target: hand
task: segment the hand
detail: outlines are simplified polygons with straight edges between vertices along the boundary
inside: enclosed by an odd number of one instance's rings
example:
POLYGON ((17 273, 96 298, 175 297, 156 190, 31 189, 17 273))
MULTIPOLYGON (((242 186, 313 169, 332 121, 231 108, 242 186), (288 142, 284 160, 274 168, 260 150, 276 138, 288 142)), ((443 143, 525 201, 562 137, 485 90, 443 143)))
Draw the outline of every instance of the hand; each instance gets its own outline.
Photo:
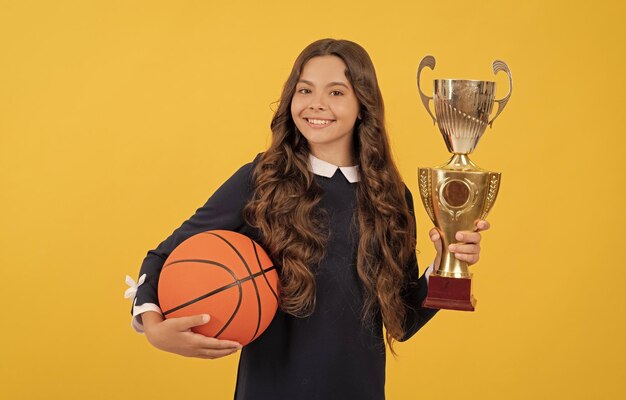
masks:
POLYGON ((206 320, 203 319, 203 315, 196 315, 187 317, 173 318, 169 318, 156 323, 144 324, 145 334, 151 344, 159 349, 188 357, 194 357, 206 359, 214 359, 226 356, 234 353, 242 348, 241 344, 233 341, 224 340, 208 337, 191 331, 192 327, 206 324, 210 319, 209 315, 204 314, 206 320))
MULTIPOLYGON (((481 235, 479 232, 489 230, 490 224, 486 221, 480 220, 477 221, 475 231, 461 231, 457 232, 455 237, 458 242, 450 245, 448 250, 453 253, 457 259, 467 262, 470 265, 477 263, 479 259, 481 235)), ((432 228, 429 233, 430 239, 434 244, 437 252, 434 263, 435 270, 439 265, 441 260, 442 244, 441 238, 437 229, 436 228, 432 228)))

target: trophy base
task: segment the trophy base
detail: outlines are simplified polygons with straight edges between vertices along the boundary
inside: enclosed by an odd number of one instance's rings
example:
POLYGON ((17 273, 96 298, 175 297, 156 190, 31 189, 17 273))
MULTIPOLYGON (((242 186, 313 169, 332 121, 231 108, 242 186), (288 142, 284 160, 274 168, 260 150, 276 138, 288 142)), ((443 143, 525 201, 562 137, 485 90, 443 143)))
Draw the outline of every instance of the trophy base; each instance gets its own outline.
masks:
POLYGON ((428 282, 428 293, 426 298, 422 304, 422 306, 427 308, 442 309, 465 311, 475 311, 476 300, 471 292, 471 278, 451 278, 434 275, 430 275, 428 282))

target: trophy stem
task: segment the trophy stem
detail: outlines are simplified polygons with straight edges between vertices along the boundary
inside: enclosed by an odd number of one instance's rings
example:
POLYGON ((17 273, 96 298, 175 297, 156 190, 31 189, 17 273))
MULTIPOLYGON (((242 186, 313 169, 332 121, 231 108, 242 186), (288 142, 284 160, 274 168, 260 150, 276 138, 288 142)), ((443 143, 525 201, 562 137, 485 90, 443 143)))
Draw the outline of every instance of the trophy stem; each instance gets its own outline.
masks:
POLYGON ((484 170, 471 161, 467 153, 453 153, 452 157, 448 160, 446 164, 436 167, 437 168, 445 170, 458 171, 481 172, 486 172, 484 170))
POLYGON ((454 255, 455 254, 450 252, 446 249, 448 245, 444 239, 443 243, 442 256, 440 264, 437 270, 433 271, 433 274, 439 276, 443 277, 460 278, 470 278, 471 276, 468 270, 468 263, 457 259, 454 255))

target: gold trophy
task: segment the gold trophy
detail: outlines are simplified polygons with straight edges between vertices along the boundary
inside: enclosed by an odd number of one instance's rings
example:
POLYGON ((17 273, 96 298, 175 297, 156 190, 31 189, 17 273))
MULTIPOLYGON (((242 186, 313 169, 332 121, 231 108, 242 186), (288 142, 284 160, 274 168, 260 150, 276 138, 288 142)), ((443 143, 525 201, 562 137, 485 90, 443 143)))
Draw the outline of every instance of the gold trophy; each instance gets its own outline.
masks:
POLYGON ((426 96, 421 90, 420 75, 424 66, 434 70, 436 62, 433 56, 425 56, 420 63, 417 72, 417 84, 422 101, 433 121, 437 124, 452 157, 446 164, 433 168, 418 168, 418 179, 420 194, 426 211, 438 230, 442 239, 442 257, 440 265, 429 277, 428 294, 423 304, 423 307, 470 311, 474 311, 476 302, 471 291, 471 275, 466 262, 458 260, 448 249, 449 245, 456 242, 455 233, 461 230, 475 230, 475 223, 480 219, 485 219, 496 199, 499 190, 501 174, 484 170, 472 162, 468 156, 476 147, 487 126, 491 126, 508 102, 512 91, 512 78, 509 68, 504 62, 497 60, 493 62, 493 73, 504 71, 508 76, 510 89, 508 94, 500 100, 495 99, 496 82, 488 81, 445 79, 434 79, 434 97, 426 96), (489 121, 494 102, 498 102, 498 109, 494 117, 489 121), (431 99, 434 103, 435 117, 428 106, 431 99))

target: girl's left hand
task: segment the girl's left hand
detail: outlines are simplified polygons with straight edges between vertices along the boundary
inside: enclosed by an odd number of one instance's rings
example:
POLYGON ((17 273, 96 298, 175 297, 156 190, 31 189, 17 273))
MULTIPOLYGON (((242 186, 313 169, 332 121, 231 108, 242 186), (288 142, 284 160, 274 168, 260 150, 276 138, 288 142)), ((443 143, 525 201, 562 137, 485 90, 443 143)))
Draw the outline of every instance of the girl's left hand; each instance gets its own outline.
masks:
MULTIPOLYGON (((490 228, 490 224, 484 220, 479 220, 476 224, 476 231, 460 231, 456 233, 456 239, 458 242, 450 245, 448 250, 453 253, 457 259, 467 262, 470 265, 477 263, 479 259, 480 251, 481 231, 485 231, 490 228)), ((429 233, 430 239, 434 243, 437 253, 434 264, 435 269, 438 267, 441 259, 442 243, 439 233, 436 228, 432 228, 429 233)))

